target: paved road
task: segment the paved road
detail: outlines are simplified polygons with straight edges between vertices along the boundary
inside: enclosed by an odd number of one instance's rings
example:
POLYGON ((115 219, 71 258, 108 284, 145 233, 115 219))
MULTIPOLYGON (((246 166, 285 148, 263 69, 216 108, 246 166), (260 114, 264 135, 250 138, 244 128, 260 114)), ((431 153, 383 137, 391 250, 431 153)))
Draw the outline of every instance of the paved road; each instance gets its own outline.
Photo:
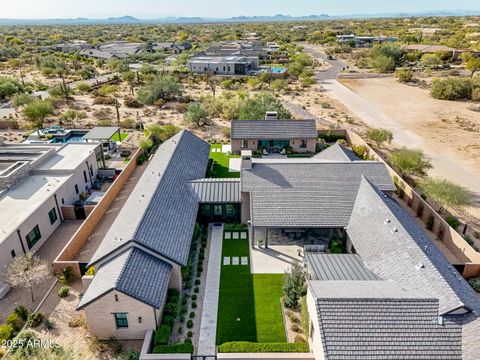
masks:
POLYGON ((330 67, 323 71, 317 72, 316 77, 319 80, 336 79, 338 75, 343 69, 347 68, 348 64, 340 60, 329 60, 326 54, 319 50, 318 47, 309 45, 304 45, 305 52, 311 55, 316 58, 324 61, 331 65, 330 67))
MULTIPOLYGON (((343 85, 333 77, 334 74, 338 75, 340 66, 338 64, 334 64, 331 69, 324 72, 317 72, 316 78, 325 90, 332 96, 342 102, 348 109, 354 113, 367 125, 373 127, 380 127, 388 129, 394 134, 394 141, 397 145, 421 149, 430 160, 434 168, 430 171, 431 175, 448 178, 478 194, 480 191, 480 169, 474 169, 465 161, 453 156, 447 151, 442 151, 442 149, 433 149, 427 144, 421 136, 408 129, 406 126, 400 123, 395 119, 387 115, 374 104, 343 85)), ((305 51, 324 60, 325 56, 317 48, 311 47, 305 47, 305 51)))

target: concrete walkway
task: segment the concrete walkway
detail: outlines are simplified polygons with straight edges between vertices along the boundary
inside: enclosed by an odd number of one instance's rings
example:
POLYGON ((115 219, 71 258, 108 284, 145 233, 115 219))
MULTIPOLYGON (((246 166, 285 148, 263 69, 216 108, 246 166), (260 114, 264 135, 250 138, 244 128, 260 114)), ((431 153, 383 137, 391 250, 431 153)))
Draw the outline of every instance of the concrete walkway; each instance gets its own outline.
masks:
POLYGON ((209 250, 208 264, 202 315, 199 340, 199 344, 197 352, 198 355, 216 355, 216 338, 217 318, 219 295, 222 254, 222 246, 224 229, 223 224, 220 226, 215 226, 211 223, 209 230, 210 247, 209 250))

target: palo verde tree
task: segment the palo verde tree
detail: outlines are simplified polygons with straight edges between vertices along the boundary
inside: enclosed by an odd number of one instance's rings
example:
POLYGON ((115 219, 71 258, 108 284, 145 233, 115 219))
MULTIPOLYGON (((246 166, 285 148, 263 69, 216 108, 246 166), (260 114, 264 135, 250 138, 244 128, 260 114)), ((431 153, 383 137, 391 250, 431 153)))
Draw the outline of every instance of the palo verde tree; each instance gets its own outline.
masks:
POLYGON ((35 301, 33 288, 44 281, 50 274, 50 269, 48 263, 44 260, 43 260, 29 252, 25 254, 15 257, 7 270, 7 282, 14 287, 27 288, 30 290, 32 303, 35 301))
POLYGON ((375 143, 377 147, 381 147, 381 145, 388 141, 389 145, 393 139, 393 135, 392 132, 386 129, 378 128, 371 128, 366 131, 366 135, 367 139, 375 143))
POLYGON ((195 124, 200 127, 208 124, 209 119, 209 115, 207 110, 203 104, 201 103, 190 103, 188 106, 187 111, 185 115, 185 121, 190 124, 194 123, 195 124))
POLYGON ((465 68, 470 71, 470 77, 473 78, 474 74, 478 71, 480 71, 480 59, 479 57, 475 57, 472 53, 468 52, 467 52, 462 55, 462 57, 465 62, 465 68))
POLYGON ((43 128, 43 124, 47 116, 53 114, 54 110, 52 104, 47 100, 34 100, 26 105, 22 112, 25 117, 32 123, 33 127, 38 128, 43 128))
POLYGON ((286 109, 280 101, 271 94, 267 93, 263 93, 247 99, 242 105, 239 110, 239 114, 238 118, 241 120, 253 120, 264 119, 266 112, 270 111, 274 111, 278 112, 279 119, 291 119, 292 117, 291 113, 286 109))
POLYGON ((391 153, 389 157, 389 161, 392 166, 399 170, 402 176, 402 177, 414 175, 421 176, 425 176, 427 172, 432 166, 430 161, 424 159, 423 152, 420 150, 415 150, 404 148, 402 148, 391 153))
POLYGON ((422 181, 418 184, 419 189, 428 197, 440 206, 439 211, 441 213, 443 209, 458 206, 460 207, 472 204, 473 195, 469 190, 455 183, 444 178, 436 177, 434 178, 429 178, 422 181))

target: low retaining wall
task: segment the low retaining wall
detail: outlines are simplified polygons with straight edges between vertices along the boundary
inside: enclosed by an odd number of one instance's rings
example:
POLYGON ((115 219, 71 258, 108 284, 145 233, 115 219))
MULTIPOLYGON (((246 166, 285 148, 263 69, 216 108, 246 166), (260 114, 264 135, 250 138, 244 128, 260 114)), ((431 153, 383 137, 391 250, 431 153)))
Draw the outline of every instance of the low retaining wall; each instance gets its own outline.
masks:
POLYGON ((217 359, 241 360, 250 359, 275 360, 282 359, 308 360, 316 359, 312 353, 217 353, 217 359))
MULTIPOLYGON (((403 191, 402 199, 407 206, 412 209, 423 222, 426 226, 428 220, 433 218, 433 226, 431 230, 437 238, 457 259, 458 263, 451 265, 460 265, 464 266, 462 274, 466 279, 474 277, 480 276, 480 254, 471 247, 460 234, 455 231, 436 211, 432 206, 428 203, 405 181, 398 174, 395 170, 391 167, 376 153, 374 149, 367 144, 359 135, 349 130, 343 130, 349 143, 353 145, 361 145, 367 147, 369 154, 376 160, 385 163, 389 172, 397 187, 403 191)), ((340 135, 340 130, 336 130, 334 135, 340 135)))
POLYGON ((137 166, 137 158, 141 155, 143 151, 142 149, 138 149, 132 157, 131 160, 116 179, 93 210, 89 212, 87 217, 80 227, 75 233, 54 261, 53 264, 53 270, 57 273, 65 267, 68 266, 72 267, 72 276, 80 277, 80 271, 79 262, 75 261, 75 257, 88 240, 90 236, 128 179, 137 166))
POLYGON ((139 360, 191 360, 191 354, 156 354, 150 353, 152 348, 153 342, 154 330, 148 330, 145 337, 140 354, 139 360))
POLYGON ((0 123, 0 129, 19 129, 19 125, 17 121, 15 120, 1 120, 0 123))

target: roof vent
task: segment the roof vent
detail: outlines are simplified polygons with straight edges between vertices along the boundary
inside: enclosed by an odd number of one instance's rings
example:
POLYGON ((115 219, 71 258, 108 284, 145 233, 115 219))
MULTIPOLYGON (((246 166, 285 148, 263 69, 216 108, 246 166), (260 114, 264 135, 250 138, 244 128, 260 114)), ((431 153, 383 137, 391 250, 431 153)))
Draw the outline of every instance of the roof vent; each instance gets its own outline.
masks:
POLYGON ((443 318, 442 316, 438 316, 437 318, 437 322, 439 325, 443 325, 443 318))
POLYGON ((276 111, 267 111, 265 115, 265 120, 278 120, 278 112, 276 111))
POLYGON ((391 231, 392 234, 394 234, 398 232, 398 229, 396 228, 392 228, 391 231))
POLYGON ((391 222, 391 220, 389 219, 385 219, 384 222, 384 224, 387 224, 391 222))
POLYGON ((420 263, 419 263, 415 266, 416 270, 421 270, 419 269, 425 268, 424 264, 420 263))

